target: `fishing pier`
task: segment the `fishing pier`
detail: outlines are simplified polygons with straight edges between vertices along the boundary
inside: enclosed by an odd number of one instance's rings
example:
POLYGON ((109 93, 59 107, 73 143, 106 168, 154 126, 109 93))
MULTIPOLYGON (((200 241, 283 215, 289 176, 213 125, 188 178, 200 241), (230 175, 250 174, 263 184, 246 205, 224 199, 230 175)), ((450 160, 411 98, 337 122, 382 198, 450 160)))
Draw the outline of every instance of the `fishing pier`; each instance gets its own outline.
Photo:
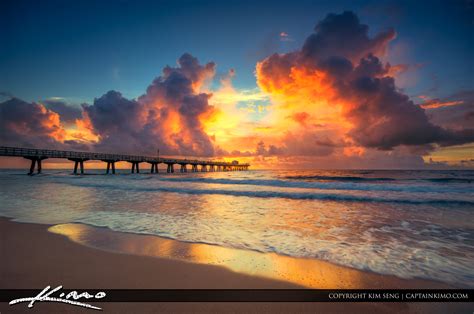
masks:
POLYGON ((84 152, 57 150, 40 149, 28 148, 0 146, 0 156, 17 157, 22 157, 31 161, 29 175, 42 172, 42 161, 49 158, 66 159, 74 162, 73 174, 84 174, 85 169, 84 165, 86 161, 101 161, 107 164, 106 169, 106 174, 115 174, 115 162, 127 162, 131 164, 131 173, 140 173, 140 163, 146 163, 150 165, 150 173, 158 173, 158 164, 162 163, 167 165, 167 173, 175 173, 175 166, 179 166, 179 172, 183 173, 188 172, 240 171, 248 170, 250 163, 241 164, 237 161, 227 162, 207 160, 184 159, 155 157, 136 155, 112 154, 106 153, 84 152))

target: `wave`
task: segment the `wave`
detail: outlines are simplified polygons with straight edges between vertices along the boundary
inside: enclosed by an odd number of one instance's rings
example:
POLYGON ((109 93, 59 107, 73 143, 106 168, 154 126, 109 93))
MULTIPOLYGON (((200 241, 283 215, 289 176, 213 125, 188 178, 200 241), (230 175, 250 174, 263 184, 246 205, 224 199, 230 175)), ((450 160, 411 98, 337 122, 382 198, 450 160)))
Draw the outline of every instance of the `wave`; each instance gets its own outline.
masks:
MULTIPOLYGON (((180 177, 172 178, 160 177, 159 180, 169 182, 183 182, 196 183, 213 184, 236 185, 249 185, 275 187, 312 189, 331 190, 369 191, 388 191, 411 192, 447 193, 447 188, 434 185, 413 185, 391 184, 377 184, 358 182, 328 182, 306 181, 300 181, 253 179, 231 179, 219 178, 197 177, 180 177)), ((453 188, 453 192, 463 193, 464 191, 457 188, 453 188)), ((471 193, 470 190, 464 192, 471 193)))
POLYGON ((431 179, 423 179, 432 182, 447 183, 451 182, 456 183, 474 183, 474 179, 464 178, 435 178, 431 179))
POLYGON ((337 181, 396 181, 396 179, 387 177, 371 178, 367 177, 347 176, 332 176, 310 175, 298 175, 296 176, 287 176, 283 177, 286 179, 295 180, 316 180, 337 181))
POLYGON ((302 175, 296 176, 286 176, 282 178, 293 180, 310 180, 333 181, 353 181, 357 182, 384 181, 425 181, 443 183, 450 183, 448 182, 457 183, 474 183, 474 179, 468 178, 450 178, 446 177, 442 178, 401 178, 379 177, 374 178, 370 177, 344 176, 338 176, 302 175))
POLYGON ((444 205, 474 205, 474 201, 459 199, 446 199, 424 198, 426 199, 417 198, 403 199, 398 195, 393 197, 383 196, 374 196, 347 194, 321 193, 301 192, 269 191, 247 191, 237 190, 215 189, 192 189, 183 187, 151 186, 127 186, 122 184, 92 183, 75 181, 70 183, 77 186, 105 188, 139 192, 164 192, 197 195, 225 195, 243 197, 272 198, 281 198, 297 200, 312 200, 335 201, 367 202, 384 203, 419 204, 444 205))

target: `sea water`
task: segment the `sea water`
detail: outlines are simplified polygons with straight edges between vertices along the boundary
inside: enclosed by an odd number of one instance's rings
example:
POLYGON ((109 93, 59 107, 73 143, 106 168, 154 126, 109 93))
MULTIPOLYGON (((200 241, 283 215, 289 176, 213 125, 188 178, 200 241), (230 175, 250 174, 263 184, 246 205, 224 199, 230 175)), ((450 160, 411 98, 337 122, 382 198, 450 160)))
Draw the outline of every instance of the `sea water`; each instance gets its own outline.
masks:
POLYGON ((155 235, 195 243, 206 243, 226 247, 276 253, 289 256, 320 259, 348 267, 406 278, 422 278, 440 281, 459 287, 474 287, 474 171, 377 171, 278 170, 231 172, 156 174, 130 174, 123 169, 116 175, 102 175, 103 171, 90 171, 84 176, 72 176, 68 170, 45 170, 43 174, 30 177, 21 170, 0 170, 0 215, 20 221, 52 224, 67 223, 80 223, 107 228, 119 232, 155 235))

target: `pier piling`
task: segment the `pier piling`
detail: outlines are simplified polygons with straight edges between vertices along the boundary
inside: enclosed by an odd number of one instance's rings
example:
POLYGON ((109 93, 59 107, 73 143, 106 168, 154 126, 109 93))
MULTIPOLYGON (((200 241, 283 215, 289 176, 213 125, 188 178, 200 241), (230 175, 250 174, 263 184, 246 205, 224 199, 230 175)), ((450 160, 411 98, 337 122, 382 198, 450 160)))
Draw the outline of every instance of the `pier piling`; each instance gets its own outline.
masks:
POLYGON ((151 164, 151 168, 150 173, 156 173, 160 172, 158 170, 158 163, 156 163, 152 162, 151 164))
POLYGON ((174 164, 172 163, 167 163, 167 173, 174 173, 174 164))
POLYGON ((84 162, 88 160, 87 158, 68 158, 68 160, 73 161, 75 162, 74 167, 73 174, 76 175, 77 175, 78 169, 79 168, 81 174, 84 174, 84 162))
POLYGON ((36 168, 39 175, 42 171, 42 161, 43 159, 47 159, 47 157, 25 157, 23 158, 27 159, 31 161, 30 169, 28 173, 28 175, 33 175, 35 171, 36 168))

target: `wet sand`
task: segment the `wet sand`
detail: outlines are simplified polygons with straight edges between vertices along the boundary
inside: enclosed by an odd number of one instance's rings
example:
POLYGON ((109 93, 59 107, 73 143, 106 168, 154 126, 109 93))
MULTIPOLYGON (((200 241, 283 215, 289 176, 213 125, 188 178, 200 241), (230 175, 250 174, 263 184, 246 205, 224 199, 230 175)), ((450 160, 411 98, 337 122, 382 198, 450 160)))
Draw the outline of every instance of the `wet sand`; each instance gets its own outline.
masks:
MULTIPOLYGON (((218 253, 202 244, 191 244, 149 236, 125 235, 98 228, 72 224, 53 226, 12 222, 0 217, 0 252, 1 258, 0 289, 41 289, 48 285, 53 286, 61 285, 67 288, 83 289, 192 288, 233 288, 269 289, 317 287, 319 281, 311 281, 310 286, 303 280, 277 280, 278 276, 258 270, 269 267, 264 265, 256 266, 257 271, 252 275, 247 271, 253 267, 233 268, 225 263, 210 265, 218 253), (116 253, 89 247, 74 242, 87 244, 88 237, 98 239, 93 232, 104 233, 102 241, 111 239, 120 244, 115 250, 138 255, 116 253), (176 247, 167 251, 164 246, 171 241, 176 247), (196 260, 196 256, 200 256, 202 260, 196 260), (203 249, 206 254, 199 254, 203 249)), ((100 303, 106 313, 144 313, 165 312, 169 313, 210 312, 243 312, 250 313, 275 312, 280 313, 301 312, 366 312, 371 311, 387 313, 398 312, 432 312, 473 311, 467 304, 385 303, 191 303, 100 303)), ((268 260, 280 271, 291 268, 287 276, 298 276, 298 268, 302 277, 306 276, 304 266, 316 267, 321 274, 320 288, 424 288, 447 287, 442 284, 419 280, 405 280, 389 276, 383 276, 344 268, 320 261, 315 264, 299 264, 290 257, 280 257, 276 254, 268 260), (330 280, 339 279, 331 284, 330 280), (341 287, 341 282, 347 285, 341 287)), ((87 312, 91 310, 53 303, 37 303, 31 311, 37 313, 59 312, 68 313, 87 312)), ((233 250, 237 259, 243 258, 242 266, 252 262, 258 264, 258 255, 268 256, 268 254, 253 252, 246 257, 238 250, 233 250)), ((21 313, 27 310, 25 303, 13 306, 3 303, 0 307, 0 313, 21 313)), ((95 241, 94 245, 99 248, 101 241, 95 241)))

